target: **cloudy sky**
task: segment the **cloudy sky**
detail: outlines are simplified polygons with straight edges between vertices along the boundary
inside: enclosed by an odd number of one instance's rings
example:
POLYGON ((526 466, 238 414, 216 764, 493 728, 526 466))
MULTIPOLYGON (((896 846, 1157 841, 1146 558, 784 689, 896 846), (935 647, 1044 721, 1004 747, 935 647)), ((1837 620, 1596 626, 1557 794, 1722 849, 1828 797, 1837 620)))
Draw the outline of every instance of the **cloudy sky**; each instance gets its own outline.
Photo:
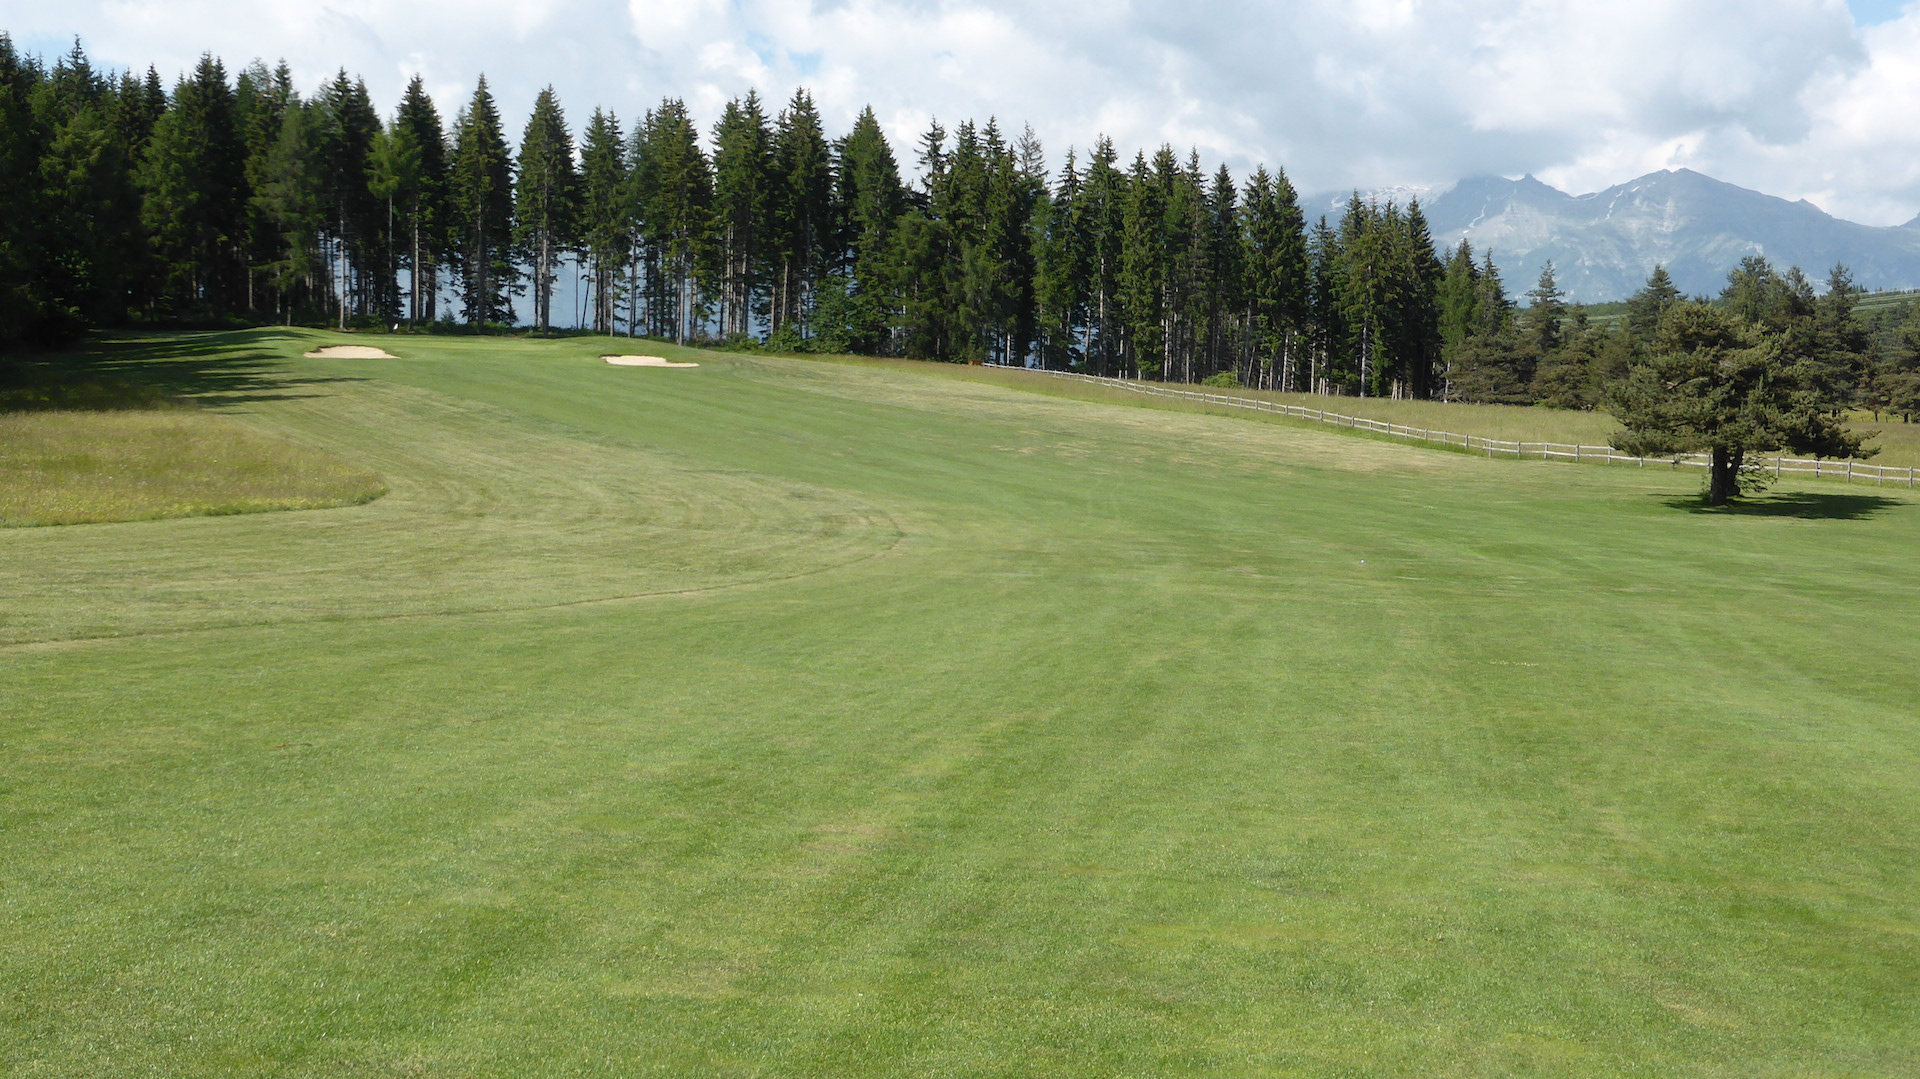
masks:
POLYGON ((1166 142, 1243 171, 1255 162, 1283 165, 1304 190, 1448 185, 1467 174, 1534 175, 1579 194, 1661 168, 1684 166, 1872 224, 1900 224, 1920 209, 1920 0, 1076 0, 410 0, 0 0, 0 24, 22 47, 51 56, 79 35, 99 65, 157 67, 170 80, 207 50, 236 67, 255 57, 288 59, 304 89, 343 66, 363 76, 384 109, 418 71, 450 117, 484 71, 509 117, 522 117, 539 87, 553 83, 576 125, 598 104, 632 116, 665 96, 684 97, 707 126, 727 98, 753 88, 776 101, 809 86, 835 134, 866 104, 874 105, 904 161, 927 120, 995 116, 1013 130, 1029 122, 1055 157, 1106 132, 1125 152, 1166 142))

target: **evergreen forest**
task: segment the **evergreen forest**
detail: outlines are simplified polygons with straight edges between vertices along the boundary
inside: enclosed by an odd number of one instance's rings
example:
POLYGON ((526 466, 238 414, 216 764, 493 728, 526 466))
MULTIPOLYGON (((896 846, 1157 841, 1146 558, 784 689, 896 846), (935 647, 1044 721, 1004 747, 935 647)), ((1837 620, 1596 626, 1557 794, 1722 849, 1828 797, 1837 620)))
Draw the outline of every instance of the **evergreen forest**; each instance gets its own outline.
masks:
MULTIPOLYGON (((1125 157, 1109 138, 1067 153, 1056 175, 1031 128, 1012 134, 993 120, 929 126, 903 160, 869 107, 844 134, 830 136, 807 90, 774 107, 751 92, 731 102, 709 130, 671 97, 634 118, 596 107, 576 130, 552 89, 540 93, 515 142, 484 77, 449 123, 416 76, 389 116, 345 70, 304 95, 286 67, 254 62, 234 76, 211 54, 178 79, 96 70, 80 44, 50 63, 0 36, 0 348, 60 344, 96 327, 285 323, 481 332, 568 327, 692 343, 1036 366, 1118 376, 1326 393, 1602 408, 1654 344, 1665 313, 1685 299, 1659 269, 1618 315, 1601 318, 1566 302, 1549 263, 1532 289, 1514 298, 1488 251, 1437 249, 1420 207, 1352 197, 1337 221, 1306 215, 1285 170, 1260 168, 1244 179, 1166 146, 1125 157), (578 302, 555 317, 556 292, 578 302)), ((1733 271, 1718 304, 1792 349, 1817 379, 1821 408, 1920 413, 1920 321, 1908 307, 1861 320, 1850 275, 1837 266, 1822 289, 1755 256, 1733 271)))

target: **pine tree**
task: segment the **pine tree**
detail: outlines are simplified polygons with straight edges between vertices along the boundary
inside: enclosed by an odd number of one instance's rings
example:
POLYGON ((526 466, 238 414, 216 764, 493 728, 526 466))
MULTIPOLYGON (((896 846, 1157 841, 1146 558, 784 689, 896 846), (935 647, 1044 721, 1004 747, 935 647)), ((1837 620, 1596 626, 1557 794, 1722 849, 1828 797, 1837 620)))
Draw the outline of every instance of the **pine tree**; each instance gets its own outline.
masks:
POLYGON ((76 38, 72 46, 37 85, 31 95, 30 105, 38 122, 44 129, 51 130, 69 121, 82 111, 100 104, 105 100, 109 92, 106 80, 95 72, 80 40, 76 38))
POLYGON ((559 261, 573 241, 576 227, 579 177, 575 167, 573 142, 551 85, 539 93, 523 136, 516 171, 515 234, 519 247, 531 258, 535 326, 542 334, 550 330, 552 291, 559 261))
POLYGON ((1319 394, 1332 392, 1339 352, 1348 334, 1341 299, 1344 292, 1345 261, 1338 236, 1324 215, 1319 218, 1310 235, 1309 246, 1310 269, 1307 392, 1319 394))
POLYGON ((1661 317, 1682 297, 1663 264, 1656 264, 1644 286, 1629 298, 1625 320, 1629 331, 1636 340, 1649 343, 1657 331, 1661 317))
POLYGON ((258 59, 236 79, 236 114, 245 154, 244 169, 250 195, 246 206, 245 245, 248 280, 248 310, 258 312, 260 302, 255 285, 262 272, 271 275, 271 266, 280 256, 280 232, 262 200, 271 156, 280 136, 285 113, 295 100, 290 68, 283 60, 271 71, 258 59))
POLYGON ((1096 140, 1074 215, 1085 246, 1088 306, 1082 353, 1091 372, 1107 376, 1121 369, 1124 354, 1120 344, 1120 287, 1126 208, 1132 196, 1127 174, 1116 167, 1117 155, 1112 141, 1103 135, 1096 140))
POLYGON ((518 279, 513 246, 513 181, 512 164, 496 106, 483 75, 471 100, 456 120, 454 144, 449 169, 449 191, 454 259, 460 274, 464 318, 477 329, 513 318, 508 292, 518 279))
POLYGON ((1895 330, 1896 335, 1877 379, 1886 410, 1900 415, 1908 423, 1913 423, 1920 414, 1920 303, 1908 300, 1901 311, 1895 330))
POLYGON ((842 335, 845 349, 864 352, 892 352, 888 331, 890 298, 893 284, 889 254, 898 220, 908 205, 896 159, 871 107, 861 111, 849 133, 836 143, 834 172, 836 184, 834 219, 841 225, 833 263, 845 277, 840 286, 848 296, 842 335))
POLYGON ((1257 359, 1252 351, 1253 340, 1247 293, 1247 248, 1242 230, 1242 216, 1238 188, 1227 166, 1217 168, 1206 201, 1209 218, 1207 259, 1211 278, 1204 305, 1206 374, 1231 372, 1240 384, 1257 385, 1257 359))
POLYGON ((0 216, 0 350, 24 340, 58 339, 68 328, 67 321, 51 310, 39 284, 43 255, 40 246, 42 235, 36 226, 43 212, 38 169, 44 134, 34 118, 30 102, 42 72, 17 53, 9 35, 0 30, 0 204, 7 208, 0 216))
POLYGON ((774 130, 770 238, 773 294, 771 324, 775 331, 791 325, 802 339, 806 335, 811 293, 834 230, 830 215, 833 187, 830 155, 819 116, 809 93, 802 87, 780 113, 774 130))
POLYGON ((407 205, 405 219, 408 230, 409 322, 434 321, 437 316, 439 291, 439 269, 448 256, 448 231, 451 215, 448 203, 450 178, 446 135, 436 106, 426 91, 421 76, 412 77, 395 114, 394 127, 408 129, 407 141, 420 152, 419 183, 407 205))
POLYGON ((1136 377, 1159 377, 1164 373, 1165 353, 1164 303, 1165 299, 1165 216, 1172 151, 1163 146, 1159 154, 1161 168, 1151 168, 1143 152, 1138 153, 1129 173, 1128 196, 1123 212, 1117 302, 1121 334, 1122 364, 1136 377))
POLYGON ((1395 386, 1404 386, 1405 395, 1424 400, 1434 396, 1443 365, 1439 304, 1439 293, 1446 271, 1436 252, 1432 235, 1419 202, 1412 200, 1404 217, 1405 284, 1401 292, 1402 310, 1397 320, 1401 332, 1399 344, 1402 381, 1395 386))
POLYGON ((1459 342, 1447 365, 1453 398, 1471 402, 1520 404, 1531 403, 1532 358, 1519 339, 1513 304, 1506 292, 1502 278, 1489 248, 1472 277, 1475 292, 1470 306, 1473 322, 1465 338, 1459 342))
POLYGON ((1342 320, 1349 332, 1343 351, 1347 364, 1338 366, 1342 376, 1362 396, 1378 396, 1388 366, 1381 360, 1391 355, 1387 346, 1390 339, 1389 316, 1393 301, 1392 250, 1391 229, 1379 207, 1363 201, 1356 190, 1349 202, 1340 224, 1338 252, 1341 258, 1339 304, 1342 320))
POLYGON ((1035 297, 1041 366, 1051 369, 1084 368, 1086 357, 1075 345, 1075 327, 1088 318, 1086 299, 1089 291, 1088 247, 1081 196, 1083 185, 1075 152, 1069 148, 1058 185, 1050 197, 1039 204, 1034 222, 1035 242, 1035 297))
POLYGON ((328 206, 321 185, 322 168, 316 160, 317 149, 310 135, 311 113, 295 94, 282 112, 280 131, 261 171, 261 185, 255 198, 259 211, 272 225, 276 235, 274 258, 266 264, 270 283, 275 288, 284 317, 290 324, 302 296, 318 302, 324 293, 317 285, 326 265, 320 250, 328 206))
POLYGON ((1866 327, 1856 315, 1859 299, 1864 291, 1854 284, 1852 273, 1845 265, 1837 264, 1830 270, 1824 294, 1815 302, 1810 339, 1802 347, 1810 379, 1837 412, 1858 404, 1871 377, 1871 345, 1866 327))
POLYGON ((698 133, 682 100, 668 99, 650 115, 633 175, 643 194, 641 221, 647 241, 658 258, 661 280, 654 328, 683 344, 697 332, 701 316, 701 298, 696 274, 704 260, 711 237, 712 215, 712 176, 709 161, 699 146, 698 133), (660 322, 659 315, 672 321, 660 322))
POLYGON ((43 261, 39 284, 49 312, 57 312, 62 323, 54 325, 60 336, 70 336, 86 326, 120 323, 128 311, 130 274, 139 263, 145 245, 140 230, 140 201, 123 147, 113 131, 108 106, 96 97, 85 100, 56 126, 39 164, 40 202, 36 219, 47 238, 40 246, 50 256, 43 261))
MULTIPOLYGON (((391 298, 397 304, 400 231, 398 225, 412 217, 416 222, 406 231, 414 238, 414 249, 418 246, 418 207, 424 185, 423 150, 411 125, 396 123, 377 134, 369 162, 369 191, 385 203, 387 216, 384 232, 388 262, 387 279, 392 281, 396 290, 391 298)), ((415 308, 410 302, 408 313, 409 325, 413 323, 415 308)), ((388 309, 382 313, 389 317, 397 317, 398 309, 388 309)))
POLYGON ((222 65, 210 55, 203 55, 192 74, 178 83, 166 112, 157 120, 138 179, 145 196, 141 218, 158 260, 166 302, 178 312, 225 313, 243 303, 246 272, 243 259, 244 209, 247 196, 243 151, 235 124, 233 94, 222 65))
POLYGON ((586 129, 582 153, 581 213, 580 220, 584 250, 589 265, 593 296, 593 328, 597 333, 613 334, 619 299, 618 276, 631 243, 633 224, 629 201, 624 196, 627 180, 626 151, 618 120, 612 113, 596 109, 586 129))
POLYGON ((771 195, 772 134, 757 94, 750 91, 744 99, 730 100, 714 132, 714 252, 719 261, 719 292, 721 333, 727 337, 748 335, 765 284, 765 235, 771 195))
POLYGON ((1706 501, 1716 506, 1765 483, 1765 474, 1755 467, 1757 454, 1784 448, 1823 456, 1854 457, 1871 455, 1859 435, 1847 432, 1840 415, 1842 405, 1793 346, 1791 326, 1772 327, 1744 316, 1730 304, 1681 303, 1668 313, 1648 354, 1635 360, 1627 377, 1610 396, 1609 409, 1625 428, 1613 445, 1640 456, 1695 451, 1710 455, 1706 501))
POLYGON ((1262 357, 1264 384, 1290 392, 1305 382, 1300 368, 1308 314, 1309 272, 1305 223, 1294 188, 1283 171, 1270 175, 1264 167, 1257 170, 1247 185, 1244 209, 1248 300, 1262 357))
POLYGON ((1558 288, 1553 264, 1550 259, 1544 265, 1536 286, 1526 294, 1530 302, 1525 327, 1528 344, 1532 351, 1536 364, 1555 352, 1561 344, 1561 328, 1567 309, 1564 292, 1558 288))
POLYGON ((391 297, 398 284, 388 279, 384 257, 384 204, 371 193, 368 171, 373 148, 382 126, 362 80, 351 79, 343 68, 313 97, 308 134, 320 172, 320 192, 327 207, 326 244, 335 296, 337 327, 345 330, 350 314, 384 313, 394 306, 391 297))

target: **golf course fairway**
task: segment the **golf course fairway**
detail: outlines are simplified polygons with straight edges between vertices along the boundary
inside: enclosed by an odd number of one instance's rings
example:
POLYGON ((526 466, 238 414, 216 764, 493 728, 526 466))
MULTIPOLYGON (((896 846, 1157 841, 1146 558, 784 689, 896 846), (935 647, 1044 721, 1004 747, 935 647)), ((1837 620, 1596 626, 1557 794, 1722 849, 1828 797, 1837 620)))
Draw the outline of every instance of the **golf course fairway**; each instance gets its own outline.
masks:
POLYGON ((122 343, 101 357, 236 421, 379 474, 385 496, 342 508, 0 531, 0 1072, 9 1076, 1894 1076, 1920 1074, 1920 499, 1901 489, 1790 482, 1734 511, 1703 512, 1697 473, 1489 460, 1288 424, 1075 398, 1042 376, 713 353, 597 338, 538 341, 257 331, 122 343), (305 357, 320 347, 370 341, 394 358, 305 357), (601 358, 635 351, 698 368, 620 367, 601 358))

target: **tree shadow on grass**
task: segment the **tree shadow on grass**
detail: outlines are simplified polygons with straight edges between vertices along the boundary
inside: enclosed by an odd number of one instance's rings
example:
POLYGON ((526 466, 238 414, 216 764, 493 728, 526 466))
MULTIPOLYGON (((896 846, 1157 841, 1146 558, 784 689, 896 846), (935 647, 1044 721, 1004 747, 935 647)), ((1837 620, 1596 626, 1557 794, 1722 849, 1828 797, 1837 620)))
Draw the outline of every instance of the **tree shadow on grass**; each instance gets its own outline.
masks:
POLYGON ((65 352, 47 354, 11 366, 6 379, 0 379, 0 412, 59 410, 102 411, 161 408, 183 401, 219 408, 255 402, 325 396, 318 388, 328 383, 365 381, 359 378, 304 376, 289 369, 284 356, 265 347, 294 335, 283 329, 267 328, 210 333, 109 338, 65 352))
POLYGON ((1779 517, 1814 520, 1857 520, 1871 517, 1900 504, 1900 500, 1879 495, 1850 492, 1784 492, 1735 500, 1719 507, 1710 506, 1699 496, 1679 498, 1662 497, 1662 501, 1671 508, 1698 514, 1750 517, 1779 517))

